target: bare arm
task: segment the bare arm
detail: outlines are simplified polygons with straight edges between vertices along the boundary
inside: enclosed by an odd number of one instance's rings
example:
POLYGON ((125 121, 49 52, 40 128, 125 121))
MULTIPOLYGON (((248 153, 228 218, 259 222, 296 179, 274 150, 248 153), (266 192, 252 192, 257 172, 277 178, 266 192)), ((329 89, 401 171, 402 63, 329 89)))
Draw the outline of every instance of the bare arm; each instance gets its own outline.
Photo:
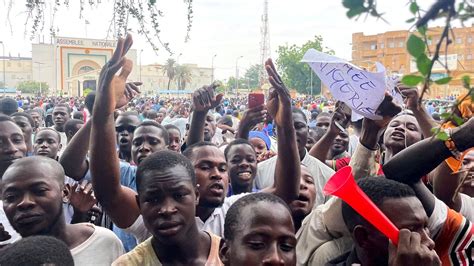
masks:
POLYGON ((193 102, 194 110, 191 123, 186 142, 187 147, 204 140, 204 129, 206 117, 209 110, 214 108, 222 101, 223 95, 221 94, 215 95, 214 91, 217 85, 213 84, 195 91, 193 95, 193 102))
POLYGON ((297 198, 299 193, 300 180, 301 176, 301 165, 296 139, 296 133, 294 128, 291 107, 291 98, 288 90, 283 83, 274 66, 270 58, 266 63, 266 69, 268 73, 270 82, 274 89, 271 93, 267 105, 268 112, 274 117, 277 126, 278 142, 278 150, 280 155, 277 158, 275 173, 275 181, 273 186, 266 192, 271 192, 283 199, 285 202, 289 203, 297 198))
POLYGON ((324 162, 330 166, 332 161, 333 160, 328 160, 328 154, 333 143, 335 139, 341 130, 336 124, 343 125, 347 124, 348 118, 344 114, 340 112, 336 109, 331 119, 331 124, 327 131, 317 143, 313 146, 309 152, 310 155, 316 158, 322 162, 324 162))
POLYGON ((419 104, 419 96, 417 88, 404 87, 400 85, 399 86, 402 93, 406 98, 406 102, 407 106, 413 113, 418 123, 425 138, 432 136, 433 133, 431 131, 432 128, 438 126, 436 122, 426 111, 424 106, 419 104))
POLYGON ((459 177, 466 173, 453 173, 449 166, 444 161, 434 170, 433 191, 434 195, 439 199, 445 203, 448 207, 455 210, 459 212, 461 208, 461 198, 459 192, 455 192, 459 184, 461 178, 459 177))
POLYGON ((264 106, 259 106, 252 108, 245 111, 241 120, 239 124, 239 127, 236 134, 236 138, 248 139, 249 132, 259 123, 264 121, 265 120, 267 111, 264 108, 264 106))
POLYGON ((89 147, 92 119, 89 119, 86 123, 76 134, 71 140, 68 144, 65 150, 60 158, 60 162, 64 169, 66 175, 72 178, 77 181, 81 180, 86 174, 89 168, 86 158, 89 147))
POLYGON ((139 208, 135 199, 136 192, 128 188, 121 186, 120 179, 119 159, 116 153, 116 144, 114 118, 114 110, 118 102, 125 97, 125 82, 132 69, 133 63, 124 56, 132 44, 131 36, 128 34, 126 40, 119 39, 116 49, 112 58, 102 69, 99 80, 99 86, 93 110, 93 116, 91 134, 91 159, 90 166, 93 179, 93 188, 98 201, 117 226, 124 228, 129 227, 136 220, 140 213, 139 208), (118 77, 114 75, 121 67, 123 69, 118 77))

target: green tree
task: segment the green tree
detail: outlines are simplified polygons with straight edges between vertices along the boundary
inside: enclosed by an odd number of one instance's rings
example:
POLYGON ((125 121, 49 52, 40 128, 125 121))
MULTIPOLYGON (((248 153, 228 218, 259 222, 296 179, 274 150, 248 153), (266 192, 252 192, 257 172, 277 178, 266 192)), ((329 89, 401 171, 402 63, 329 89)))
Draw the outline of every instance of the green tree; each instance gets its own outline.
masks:
POLYGON ((251 89, 258 88, 260 84, 259 83, 259 78, 260 72, 263 67, 259 64, 254 64, 256 65, 253 65, 246 71, 244 76, 244 80, 246 84, 245 87, 250 87, 251 89))
MULTIPOLYGON (((34 81, 21 81, 23 82, 19 82, 17 86, 17 90, 21 91, 23 93, 30 93, 34 94, 36 93, 40 93, 40 82, 34 81)), ((49 90, 49 85, 45 82, 41 82, 41 90, 42 94, 47 94, 49 90)))
POLYGON ((178 81, 178 89, 183 90, 185 90, 187 84, 191 82, 192 80, 192 74, 191 69, 187 66, 183 65, 180 65, 176 66, 176 78, 178 81))
POLYGON ((279 46, 277 51, 278 53, 277 65, 282 74, 282 78, 287 86, 292 89, 296 89, 298 93, 311 94, 311 86, 313 89, 313 94, 320 94, 321 83, 320 79, 313 73, 307 63, 302 63, 301 60, 308 49, 312 48, 330 54, 334 54, 334 51, 327 48, 328 47, 323 47, 323 40, 321 36, 315 36, 314 40, 310 40, 300 46, 295 44, 291 45, 279 46), (313 78, 311 83, 311 74, 313 78))
POLYGON ((175 78, 176 72, 176 62, 174 59, 170 58, 166 61, 163 71, 167 76, 169 80, 168 81, 168 87, 167 85, 168 90, 170 89, 170 85, 172 80, 175 78))
MULTIPOLYGON (((230 93, 236 93, 236 85, 237 85, 235 77, 232 76, 228 78, 228 79, 225 87, 227 88, 227 92, 230 93)), ((238 83, 238 88, 241 89, 247 88, 248 86, 247 82, 245 78, 239 78, 238 83)))

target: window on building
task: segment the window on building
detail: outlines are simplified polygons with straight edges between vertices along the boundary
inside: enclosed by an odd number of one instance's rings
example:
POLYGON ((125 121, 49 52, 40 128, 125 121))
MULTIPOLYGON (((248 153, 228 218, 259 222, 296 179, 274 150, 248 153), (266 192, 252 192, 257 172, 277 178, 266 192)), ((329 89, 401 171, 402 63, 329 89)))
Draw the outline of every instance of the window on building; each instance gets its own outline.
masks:
POLYGON ((377 44, 370 44, 370 49, 372 50, 376 50, 377 48, 377 44))
POLYGON ((78 71, 78 74, 82 74, 90 72, 94 70, 94 68, 90 66, 85 66, 81 67, 78 71))
POLYGON ((384 43, 382 43, 384 42, 380 43, 380 48, 383 49, 384 47, 384 43))
POLYGON ((462 38, 458 37, 457 39, 456 37, 456 42, 457 44, 461 44, 462 42, 462 38))
POLYGON ((389 48, 394 48, 395 47, 395 43, 393 42, 389 42, 389 48))
POLYGON ((473 39, 472 40, 472 36, 468 36, 467 38, 467 42, 470 43, 472 43, 473 39))
POLYGON ((399 41, 398 47, 400 48, 404 47, 404 41, 399 41))
POLYGON ((468 54, 466 57, 467 60, 472 60, 472 54, 468 54))

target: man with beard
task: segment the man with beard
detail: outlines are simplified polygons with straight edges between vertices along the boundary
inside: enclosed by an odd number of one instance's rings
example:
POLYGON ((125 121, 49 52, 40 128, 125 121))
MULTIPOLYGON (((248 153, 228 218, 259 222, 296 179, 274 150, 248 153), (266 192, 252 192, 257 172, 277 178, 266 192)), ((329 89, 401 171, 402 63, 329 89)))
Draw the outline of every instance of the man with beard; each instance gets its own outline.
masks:
MULTIPOLYGON (((70 108, 67 104, 63 104, 61 103, 54 106, 52 114, 53 121, 54 125, 51 127, 53 128, 57 131, 58 131, 61 136, 61 144, 63 148, 63 150, 66 148, 67 144, 67 137, 65 133, 65 126, 66 122, 70 119, 70 112, 71 114, 70 108)), ((59 155, 57 156, 61 157, 62 152, 60 151, 59 155)))
MULTIPOLYGON (((22 131, 10 117, 0 114, 0 178, 4 174, 7 168, 16 160, 26 156, 27 150, 22 131)), ((10 224, 3 210, 3 202, 0 198, 0 248, 4 245, 15 241, 20 238, 20 237, 10 224)))
POLYGON ((31 116, 34 122, 32 126, 33 126, 33 133, 36 133, 41 126, 42 128, 44 123, 43 118, 43 114, 42 112, 35 108, 36 109, 29 110, 28 112, 31 116))
POLYGON ((22 237, 37 235, 46 235, 53 236, 65 242, 70 250, 76 265, 109 265, 119 256, 123 253, 123 248, 119 239, 109 230, 89 224, 66 224, 63 211, 62 202, 64 183, 64 172, 60 164, 49 158, 38 156, 20 159, 11 165, 4 173, 1 184, 1 195, 3 203, 3 209, 10 223, 22 237))
POLYGON ((132 162, 131 154, 131 150, 134 131, 140 123, 140 120, 137 113, 133 112, 125 112, 120 114, 117 118, 115 122, 115 126, 117 138, 117 142, 119 146, 119 158, 127 162, 132 162))

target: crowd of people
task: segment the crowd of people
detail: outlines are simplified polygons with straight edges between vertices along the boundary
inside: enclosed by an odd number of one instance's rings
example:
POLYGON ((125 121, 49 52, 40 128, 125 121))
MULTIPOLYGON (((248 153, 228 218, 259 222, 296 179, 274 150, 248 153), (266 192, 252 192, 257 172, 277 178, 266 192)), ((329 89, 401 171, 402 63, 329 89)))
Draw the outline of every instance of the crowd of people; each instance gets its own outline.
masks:
POLYGON ((474 240, 474 148, 474 121, 471 117, 474 106, 468 97, 454 112, 464 120, 440 121, 419 102, 417 89, 397 84, 405 99, 405 106, 397 106, 387 94, 377 111, 382 120, 363 119, 351 122, 351 112, 344 103, 306 97, 293 100, 270 59, 265 64, 271 88, 265 102, 249 108, 247 96, 229 98, 216 92, 217 83, 197 89, 190 98, 139 97, 141 83, 127 80, 134 64, 125 57, 133 41, 128 34, 125 39, 119 39, 113 55, 101 71, 97 90, 82 98, 45 97, 0 99, 0 265, 344 265, 472 265, 474 240), (361 190, 399 230, 398 243, 392 242, 346 202, 323 193, 324 186, 336 172, 349 166, 361 190), (432 127, 442 127, 445 137, 433 137, 432 127))

